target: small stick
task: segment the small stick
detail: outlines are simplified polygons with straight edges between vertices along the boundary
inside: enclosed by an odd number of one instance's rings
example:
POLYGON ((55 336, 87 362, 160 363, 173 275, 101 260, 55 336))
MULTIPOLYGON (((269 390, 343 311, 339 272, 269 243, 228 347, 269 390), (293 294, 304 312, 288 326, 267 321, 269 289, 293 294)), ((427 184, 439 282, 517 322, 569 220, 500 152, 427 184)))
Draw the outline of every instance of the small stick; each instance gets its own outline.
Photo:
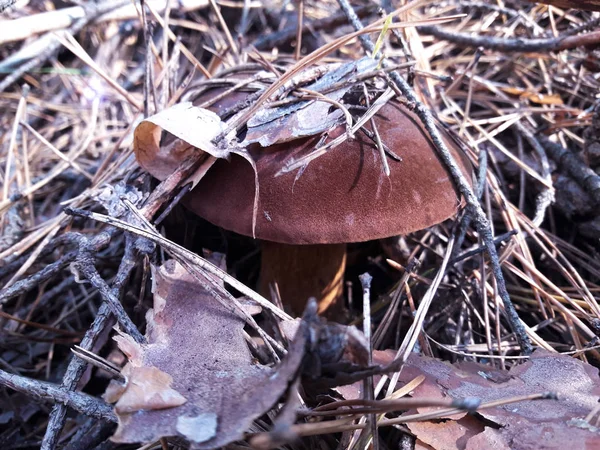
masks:
MULTIPOLYGON (((465 252, 462 254, 451 259, 449 264, 454 264, 462 260, 466 259, 483 252, 486 250, 486 247, 483 245, 472 250, 465 252)), ((494 244, 498 245, 505 241, 509 240, 511 237, 518 234, 518 230, 510 230, 510 231, 502 234, 494 238, 494 244)))
POLYGON ((600 205, 600 176, 596 174, 593 170, 588 167, 576 156, 570 150, 566 149, 559 144, 552 142, 545 135, 537 134, 537 139, 547 152, 550 157, 559 164, 559 169, 569 175, 584 189, 589 193, 596 205, 600 205))
MULTIPOLYGON (((119 298, 127 280, 136 263, 135 253, 142 252, 136 244, 139 240, 126 235, 125 251, 113 283, 113 294, 119 298)), ((79 345, 86 350, 91 350, 96 344, 103 331, 114 322, 110 307, 105 300, 100 307, 91 325, 79 345)), ((66 420, 67 412, 67 405, 56 403, 53 408, 50 415, 48 425, 41 446, 41 450, 52 450, 56 447, 66 420)), ((69 390, 75 390, 86 369, 86 362, 79 358, 72 358, 63 379, 62 386, 69 390)))
MULTIPOLYGON (((367 341, 369 346, 368 357, 368 364, 369 368, 372 364, 372 341, 371 330, 372 326, 371 319, 371 303, 370 294, 371 284, 373 277, 367 272, 366 272, 359 276, 363 291, 363 332, 367 341)), ((375 413, 370 413, 367 418, 372 439, 372 446, 373 450, 378 450, 379 446, 379 442, 377 428, 377 417, 375 413)), ((365 379, 363 383, 364 389, 363 395, 366 402, 374 401, 373 379, 371 376, 365 379)))
MULTIPOLYGON (((114 294, 111 289, 98 272, 94 265, 94 259, 89 248, 89 241, 86 236, 81 236, 80 241, 80 252, 77 259, 73 264, 74 268, 87 280, 96 288, 102 297, 110 306, 124 332, 128 334, 138 343, 145 343, 145 339, 126 312, 118 298, 114 294)), ((105 232, 103 233, 109 241, 110 236, 105 232)))
POLYGON ((53 383, 43 382, 13 374, 0 370, 0 384, 8 387, 14 390, 35 398, 41 401, 59 403, 66 405, 83 414, 96 419, 111 422, 116 422, 117 420, 111 405, 90 395, 69 390, 53 383))
MULTIPOLYGON (((480 202, 485 188, 488 164, 488 156, 486 148, 481 148, 478 157, 478 170, 476 190, 475 194, 480 202)), ((453 261, 451 263, 459 261, 457 255, 463 244, 468 229, 473 218, 471 214, 467 211, 465 211, 458 228, 458 234, 456 240, 456 245, 454 249, 453 261)))
POLYGON ((0 306, 12 298, 30 290, 53 277, 57 273, 64 269, 76 259, 79 253, 78 251, 73 251, 66 254, 56 261, 46 266, 38 272, 22 280, 16 282, 8 288, 0 291, 0 306))
MULTIPOLYGON (((533 132, 520 122, 516 122, 516 126, 518 130, 534 150, 539 158, 542 171, 542 175, 549 185, 552 186, 551 170, 545 148, 541 144, 538 139, 534 136, 533 132)), ((553 187, 542 186, 541 191, 536 197, 535 204, 535 212, 532 221, 536 227, 540 227, 544 220, 547 208, 555 201, 555 191, 553 187)))
POLYGON ((446 40, 460 46, 478 47, 505 52, 516 52, 523 53, 547 51, 546 52, 565 50, 575 48, 581 46, 598 44, 600 41, 600 31, 594 31, 580 35, 574 36, 560 36, 555 38, 543 39, 525 39, 519 38, 511 39, 488 36, 475 36, 470 34, 454 32, 434 26, 419 26, 417 30, 425 34, 435 36, 436 38, 446 40))
MULTIPOLYGON (((432 114, 426 106, 418 100, 413 90, 398 72, 391 72, 390 76, 394 83, 410 103, 414 105, 414 111, 422 122, 433 143, 438 151, 440 157, 448 169, 457 187, 466 200, 468 211, 474 215, 478 231, 481 236, 491 260, 494 276, 497 282, 498 292, 504 304, 506 317, 512 328, 524 354, 529 355, 533 350, 531 341, 509 296, 502 271, 489 222, 485 213, 467 181, 443 140, 440 132, 437 128, 432 114)), ((363 29, 362 24, 347 0, 337 0, 346 14, 349 20, 357 32, 363 29)), ((365 50, 372 53, 374 49, 372 41, 366 36, 361 34, 361 42, 365 50)), ((386 67, 389 63, 384 59, 382 66, 386 67)))

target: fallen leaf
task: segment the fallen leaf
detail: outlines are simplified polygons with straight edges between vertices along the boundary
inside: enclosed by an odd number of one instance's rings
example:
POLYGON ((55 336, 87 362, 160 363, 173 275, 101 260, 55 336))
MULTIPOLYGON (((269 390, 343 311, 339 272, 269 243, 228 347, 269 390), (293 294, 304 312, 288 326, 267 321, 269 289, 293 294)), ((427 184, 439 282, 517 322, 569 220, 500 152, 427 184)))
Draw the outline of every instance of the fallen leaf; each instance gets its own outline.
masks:
MULTIPOLYGON (((420 440, 437 449, 445 448, 476 449, 486 448, 511 449, 585 449, 600 448, 600 430, 592 426, 579 426, 584 418, 597 406, 600 395, 600 382, 597 369, 572 357, 537 350, 527 362, 514 366, 507 372, 494 369, 480 364, 470 363, 454 366, 439 360, 413 355, 409 358, 400 375, 400 382, 408 382, 417 375, 425 375, 426 379, 410 394, 416 398, 450 398, 459 399, 473 397, 485 402, 544 392, 556 392, 559 401, 544 402, 542 407, 537 401, 526 401, 484 409, 477 412, 475 417, 484 417, 487 422, 481 421, 481 431, 469 438, 468 443, 463 440, 454 447, 442 446, 439 442, 447 442, 440 434, 447 437, 457 435, 456 425, 449 422, 464 420, 467 415, 463 413, 435 426, 409 426, 420 440)), ((440 408, 420 408, 419 412, 430 411, 440 408)))
POLYGON ((255 233, 259 194, 258 172, 254 161, 245 148, 235 144, 235 131, 222 138, 218 146, 212 141, 226 131, 227 126, 214 111, 195 106, 190 102, 184 102, 166 109, 142 121, 136 128, 134 134, 134 153, 139 164, 152 175, 162 181, 168 177, 178 169, 183 162, 199 152, 205 152, 210 155, 185 182, 191 181, 193 189, 218 159, 227 159, 232 154, 239 155, 249 163, 254 173, 255 191, 252 220, 252 235, 255 233), (161 137, 163 129, 177 139, 170 139, 165 143, 161 143, 161 137))
POLYGON ((165 409, 184 404, 186 400, 182 395, 171 387, 173 380, 171 376, 155 367, 136 367, 129 365, 120 373, 128 380, 117 401, 115 407, 115 411, 120 414, 127 413, 134 413, 138 411, 165 409))
MULTIPOLYGON (((147 315, 147 344, 132 344, 132 340, 125 337, 118 338, 119 347, 129 356, 129 362, 121 372, 128 378, 125 386, 112 382, 105 397, 117 402, 115 408, 119 421, 118 428, 112 440, 121 443, 151 442, 165 436, 180 436, 190 441, 193 449, 206 449, 219 447, 242 438, 254 420, 272 407, 295 379, 304 355, 306 331, 300 327, 286 357, 275 370, 254 362, 243 336, 244 321, 215 298, 181 266, 173 261, 169 261, 153 271, 154 307, 147 315)), ((227 298, 230 294, 223 288, 219 294, 227 298)))

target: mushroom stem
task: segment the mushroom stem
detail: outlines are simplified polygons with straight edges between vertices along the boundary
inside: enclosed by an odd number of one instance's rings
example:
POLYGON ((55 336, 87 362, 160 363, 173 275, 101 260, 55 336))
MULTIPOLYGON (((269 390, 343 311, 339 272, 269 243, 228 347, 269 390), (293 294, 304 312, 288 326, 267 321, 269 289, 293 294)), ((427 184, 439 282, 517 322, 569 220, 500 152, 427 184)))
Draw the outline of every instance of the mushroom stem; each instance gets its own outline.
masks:
POLYGON ((319 312, 331 318, 342 311, 343 301, 343 282, 346 263, 346 244, 294 245, 263 241, 259 290, 266 298, 271 298, 269 286, 276 282, 278 287, 283 305, 295 315, 300 316, 309 298, 314 296, 317 300, 319 312))

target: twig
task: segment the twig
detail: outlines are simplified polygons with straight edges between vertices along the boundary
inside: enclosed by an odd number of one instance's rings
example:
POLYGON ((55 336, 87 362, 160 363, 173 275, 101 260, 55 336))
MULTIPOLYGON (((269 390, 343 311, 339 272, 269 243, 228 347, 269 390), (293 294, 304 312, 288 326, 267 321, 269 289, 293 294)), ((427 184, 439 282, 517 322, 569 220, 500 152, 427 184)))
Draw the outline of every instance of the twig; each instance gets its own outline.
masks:
POLYGON ((59 272, 64 269, 76 259, 79 253, 78 251, 73 251, 64 255, 58 260, 46 266, 38 272, 26 278, 15 283, 7 289, 0 291, 0 305, 14 297, 22 294, 30 290, 51 278, 59 272))
POLYGON ((39 381, 13 374, 0 370, 0 384, 8 387, 18 392, 28 395, 45 402, 61 403, 83 414, 96 419, 106 421, 113 422, 117 421, 112 406, 103 401, 84 393, 74 392, 66 389, 53 383, 39 381))
POLYGON ((103 422, 90 419, 84 424, 63 448, 63 450, 73 450, 90 449, 101 450, 99 445, 109 439, 114 432, 115 424, 111 423, 103 422))
MULTIPOLYGON (((485 188, 488 163, 488 156, 486 148, 482 148, 479 152, 478 159, 478 170, 476 190, 475 194, 480 202, 485 188)), ((472 220, 472 214, 465 213, 462 217, 457 231, 456 244, 454 248, 453 255, 454 260, 451 260, 451 263, 459 261, 457 255, 462 247, 468 229, 472 220)))
POLYGON ((587 166, 574 154, 560 145, 551 141, 545 135, 539 134, 535 136, 548 153, 549 156, 559 165, 559 169, 567 173, 584 189, 589 193, 596 205, 600 205, 600 176, 587 166))
POLYGON ((102 297, 109 305, 123 331, 130 335, 136 342, 141 343, 145 342, 144 338, 125 311, 121 303, 111 290, 107 283, 104 281, 94 266, 94 241, 105 239, 110 241, 110 235, 104 231, 93 240, 89 240, 85 235, 79 235, 79 254, 72 266, 77 271, 96 288, 102 297))
MULTIPOLYGON (((541 176, 552 186, 552 182, 551 171, 547 155, 544 148, 529 129, 520 122, 516 122, 516 126, 518 130, 527 141, 537 154, 540 161, 540 165, 542 170, 541 176)), ((543 223, 545 216, 546 209, 554 202, 555 198, 554 187, 550 188, 546 186, 542 186, 541 191, 536 197, 535 203, 536 205, 534 215, 532 221, 535 226, 538 227, 543 223)))
POLYGON ((453 32, 437 27, 439 26, 418 26, 419 32, 434 36, 439 39, 446 40, 460 46, 475 47, 481 47, 506 53, 511 52, 520 52, 522 53, 547 51, 557 51, 575 48, 581 46, 598 44, 600 41, 600 31, 596 31, 574 36, 568 35, 554 38, 538 39, 529 39, 517 38, 513 39, 501 38, 490 36, 484 36, 453 32))
MULTIPOLYGON (((524 354, 530 354, 532 350, 531 342, 508 294, 504 278, 488 220, 485 214, 465 177, 457 165, 445 144, 439 131, 436 126, 432 115, 425 105, 418 100, 413 90, 397 72, 391 72, 390 77, 410 103, 414 104, 414 111, 420 119, 431 138, 442 160, 445 164, 459 190, 466 200, 468 211, 473 215, 476 222, 477 230, 481 236, 490 258, 495 278, 497 282, 498 292, 504 304, 506 315, 524 354)), ((363 28, 362 23, 346 0, 338 0, 339 4, 346 13, 350 22, 357 31, 363 28)), ((373 43, 365 36, 361 41, 366 51, 372 52, 374 48, 373 43)), ((384 58, 383 62, 384 68, 388 63, 384 58)))
MULTIPOLYGON (((105 301, 100 307, 94 320, 81 342, 79 346, 87 350, 92 350, 101 334, 112 322, 111 306, 105 301)), ((41 448, 43 450, 53 450, 56 446, 65 423, 67 411, 66 405, 56 404, 51 412, 48 424, 41 448)), ((136 239, 128 235, 125 249, 125 253, 123 257, 113 284, 113 296, 120 296, 131 271, 135 267, 136 239)), ((62 386, 66 389, 71 390, 75 390, 85 370, 87 362, 77 357, 73 357, 63 378, 62 386)))
MULTIPOLYGON (((480 246, 472 250, 465 252, 458 256, 457 256, 450 260, 449 264, 454 264, 458 262, 483 252, 486 250, 486 246, 480 246)), ((494 238, 494 242, 497 246, 503 242, 506 241, 511 237, 518 234, 517 230, 512 230, 494 238)))
POLYGON ((0 0, 0 12, 2 12, 7 9, 15 3, 16 3, 16 0, 0 0))

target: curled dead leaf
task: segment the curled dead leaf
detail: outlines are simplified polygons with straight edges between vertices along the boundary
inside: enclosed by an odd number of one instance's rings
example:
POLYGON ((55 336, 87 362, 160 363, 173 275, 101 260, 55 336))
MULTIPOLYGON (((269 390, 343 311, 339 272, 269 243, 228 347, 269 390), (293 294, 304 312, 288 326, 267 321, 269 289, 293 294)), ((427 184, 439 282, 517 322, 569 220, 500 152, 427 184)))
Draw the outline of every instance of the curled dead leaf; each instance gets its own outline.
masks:
POLYGON ((166 109, 142 121, 136 128, 134 134, 134 150, 139 163, 157 178, 162 180, 174 172, 185 159, 199 150, 207 153, 216 158, 227 158, 230 153, 217 147, 210 141, 224 131, 225 126, 217 114, 211 111, 194 106, 190 103, 181 103, 166 109), (161 146, 161 134, 163 130, 169 132, 178 139, 172 142, 171 145, 161 146))
MULTIPOLYGON (((178 392, 171 387, 173 380, 171 376, 155 367, 136 367, 129 365, 121 372, 126 378, 125 388, 117 400, 115 407, 115 411, 120 414, 151 410, 156 410, 170 408, 184 404, 187 400, 178 392)), ((118 383, 113 381, 110 383, 118 383)))

